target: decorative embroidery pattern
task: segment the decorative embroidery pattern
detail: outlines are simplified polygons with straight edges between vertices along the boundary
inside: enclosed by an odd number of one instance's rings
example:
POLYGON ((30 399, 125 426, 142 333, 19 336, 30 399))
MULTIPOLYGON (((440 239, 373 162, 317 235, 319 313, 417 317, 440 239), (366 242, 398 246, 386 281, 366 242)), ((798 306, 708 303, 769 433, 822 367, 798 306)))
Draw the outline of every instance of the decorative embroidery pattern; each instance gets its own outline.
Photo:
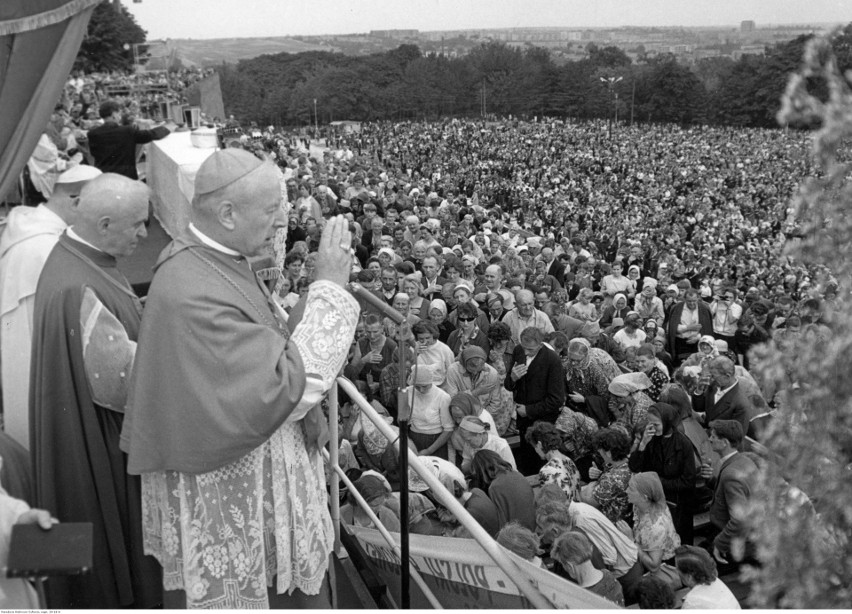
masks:
POLYGON ((290 339, 299 349, 305 369, 306 375, 315 375, 322 379, 325 388, 329 388, 340 371, 352 340, 359 312, 359 306, 356 300, 338 285, 321 280, 311 284, 309 292, 309 304, 306 308, 304 318, 295 329, 290 339))
POLYGON ((325 478, 319 453, 306 451, 301 424, 285 422, 269 441, 241 459, 209 473, 196 475, 174 472, 143 474, 142 479, 144 543, 146 554, 152 555, 163 565, 165 590, 186 590, 188 608, 212 608, 243 609, 268 608, 267 589, 276 578, 279 592, 288 592, 297 588, 308 594, 319 593, 333 547, 333 528, 328 510, 325 478))

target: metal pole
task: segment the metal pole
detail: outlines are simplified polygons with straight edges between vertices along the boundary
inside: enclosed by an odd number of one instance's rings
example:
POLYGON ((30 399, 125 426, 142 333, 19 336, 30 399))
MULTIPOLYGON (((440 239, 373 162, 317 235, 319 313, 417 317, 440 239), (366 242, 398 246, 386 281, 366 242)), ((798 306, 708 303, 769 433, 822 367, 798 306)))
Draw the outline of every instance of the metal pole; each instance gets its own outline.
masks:
POLYGON ((633 79, 632 90, 631 104, 630 117, 630 124, 632 128, 634 121, 634 115, 635 93, 635 78, 633 79))
MULTIPOLYGON (((413 451, 409 451, 411 465, 417 468, 417 472, 428 485, 438 501, 459 519, 468 519, 463 523, 472 536, 509 578, 515 579, 519 589, 536 609, 552 609, 552 604, 548 602, 541 592, 517 567, 497 542, 472 518, 464 507, 444 487, 435 474, 428 470, 413 451)), ((384 422, 358 391, 354 384, 344 378, 339 378, 338 382, 344 390, 353 400, 357 399, 360 409, 367 414, 380 432, 391 442, 397 434, 384 422)), ((398 450, 403 451, 401 444, 398 450)))
POLYGON ((314 104, 315 125, 316 135, 317 140, 319 137, 318 125, 317 104, 317 100, 315 97, 313 100, 314 104))
POLYGON ((400 605, 401 609, 410 609, 410 558, 408 514, 408 433, 410 413, 409 390, 407 383, 407 360, 406 343, 402 333, 407 322, 401 314, 357 283, 350 283, 347 287, 356 298, 361 298, 396 322, 400 329, 400 335, 398 364, 399 368, 398 383, 398 410, 397 419, 399 426, 399 459, 398 466, 400 477, 400 550, 401 554, 400 605))
MULTIPOLYGON (((329 461, 332 468, 339 465, 339 426, 338 417, 339 413, 338 400, 338 386, 336 380, 329 392, 329 434, 330 438, 329 453, 329 461)), ((334 530, 334 549, 337 554, 341 549, 340 536, 340 502, 339 479, 333 470, 330 474, 331 484, 330 492, 331 506, 331 514, 334 530)))
POLYGON ((400 335, 399 352, 399 382, 398 405, 399 440, 399 453, 400 521, 400 548, 401 554, 400 603, 401 609, 410 609, 410 561, 408 495, 408 434, 410 411, 406 373, 406 359, 405 342, 400 335))
POLYGON ((614 122, 617 127, 618 117, 618 113, 617 115, 618 108, 617 104, 618 98, 618 93, 615 93, 614 98, 614 122))

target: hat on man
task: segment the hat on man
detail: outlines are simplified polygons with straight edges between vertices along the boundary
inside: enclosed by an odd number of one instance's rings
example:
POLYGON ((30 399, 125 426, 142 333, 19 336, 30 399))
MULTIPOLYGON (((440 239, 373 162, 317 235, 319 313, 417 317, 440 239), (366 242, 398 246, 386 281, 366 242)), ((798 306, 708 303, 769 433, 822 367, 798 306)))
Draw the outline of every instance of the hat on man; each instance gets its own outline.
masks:
POLYGON ((100 170, 93 166, 81 164, 62 172, 56 180, 55 184, 69 184, 80 183, 89 181, 102 174, 100 170))
POLYGON ((249 175, 264 166, 264 162, 248 152, 238 148, 229 148, 214 152, 201 165, 196 174, 195 181, 195 195, 201 195, 208 194, 219 190, 249 175))

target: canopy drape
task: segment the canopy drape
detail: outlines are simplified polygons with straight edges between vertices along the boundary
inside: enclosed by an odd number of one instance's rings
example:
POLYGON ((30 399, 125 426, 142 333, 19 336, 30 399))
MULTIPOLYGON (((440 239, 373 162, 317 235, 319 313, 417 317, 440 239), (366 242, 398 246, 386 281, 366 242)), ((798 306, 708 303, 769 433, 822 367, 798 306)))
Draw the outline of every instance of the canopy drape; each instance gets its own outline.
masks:
POLYGON ((0 5, 0 198, 4 197, 12 188, 45 128, 53 109, 61 94, 84 36, 92 11, 103 0, 1 0, 0 5))

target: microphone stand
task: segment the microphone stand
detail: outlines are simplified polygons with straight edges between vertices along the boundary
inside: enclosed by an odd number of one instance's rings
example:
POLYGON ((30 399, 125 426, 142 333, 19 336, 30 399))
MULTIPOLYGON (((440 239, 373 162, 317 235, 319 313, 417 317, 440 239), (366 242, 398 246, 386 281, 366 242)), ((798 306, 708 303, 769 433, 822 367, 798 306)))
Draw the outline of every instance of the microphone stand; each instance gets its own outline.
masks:
MULTIPOLYGON (((408 433, 411 410, 406 380, 407 364, 406 340, 400 335, 398 350, 398 367, 399 373, 397 399, 399 432, 399 458, 398 462, 400 503, 400 551, 401 555, 400 568, 400 609, 410 609, 410 567, 408 479, 408 433)), ((350 293, 362 300, 398 324, 401 332, 407 323, 405 317, 371 292, 355 281, 346 285, 350 293)), ((416 375, 416 359, 415 361, 415 379, 416 375)))

